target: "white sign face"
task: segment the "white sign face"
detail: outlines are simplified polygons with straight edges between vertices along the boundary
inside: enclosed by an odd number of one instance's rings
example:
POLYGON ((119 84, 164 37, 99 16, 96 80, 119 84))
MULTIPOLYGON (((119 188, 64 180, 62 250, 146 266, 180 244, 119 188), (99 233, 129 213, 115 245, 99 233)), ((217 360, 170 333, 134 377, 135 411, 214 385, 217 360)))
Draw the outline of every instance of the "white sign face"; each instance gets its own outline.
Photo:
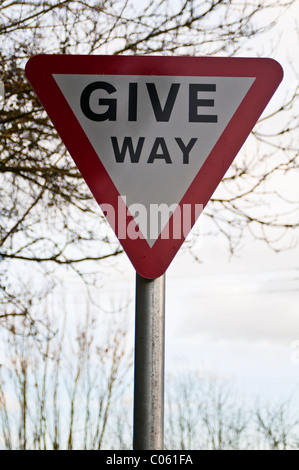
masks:
MULTIPOLYGON (((120 195, 126 197, 126 205, 142 204, 146 209, 146 213, 150 213, 150 206, 164 204, 171 206, 179 203, 225 129, 254 82, 256 77, 182 77, 131 75, 52 74, 55 80, 118 191, 120 195)), ((148 231, 148 221, 138 213, 138 225, 151 248, 169 220, 164 220, 157 232, 153 230, 148 231), (154 238, 148 234, 156 233, 154 238)))

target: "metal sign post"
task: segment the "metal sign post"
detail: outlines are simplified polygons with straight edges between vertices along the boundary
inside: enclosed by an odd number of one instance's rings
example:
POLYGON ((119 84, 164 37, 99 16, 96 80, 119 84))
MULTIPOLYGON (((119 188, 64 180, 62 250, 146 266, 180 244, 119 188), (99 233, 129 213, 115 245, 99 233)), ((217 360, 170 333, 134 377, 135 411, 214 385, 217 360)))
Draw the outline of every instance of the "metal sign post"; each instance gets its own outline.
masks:
POLYGON ((146 279, 137 274, 136 279, 136 315, 135 338, 134 403, 134 417, 133 446, 134 450, 163 450, 164 417, 164 373, 165 329, 165 275, 155 279, 146 279))

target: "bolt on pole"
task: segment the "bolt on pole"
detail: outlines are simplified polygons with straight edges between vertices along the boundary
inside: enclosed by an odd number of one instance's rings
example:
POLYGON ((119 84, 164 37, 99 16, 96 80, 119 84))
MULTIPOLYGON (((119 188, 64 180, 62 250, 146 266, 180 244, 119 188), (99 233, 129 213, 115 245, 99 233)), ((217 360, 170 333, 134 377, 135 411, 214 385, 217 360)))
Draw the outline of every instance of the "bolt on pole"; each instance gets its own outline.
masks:
POLYGON ((165 345, 165 275, 155 279, 146 279, 137 274, 136 279, 136 312, 135 335, 135 357, 134 380, 134 415, 133 450, 162 450, 164 445, 164 367, 165 345))

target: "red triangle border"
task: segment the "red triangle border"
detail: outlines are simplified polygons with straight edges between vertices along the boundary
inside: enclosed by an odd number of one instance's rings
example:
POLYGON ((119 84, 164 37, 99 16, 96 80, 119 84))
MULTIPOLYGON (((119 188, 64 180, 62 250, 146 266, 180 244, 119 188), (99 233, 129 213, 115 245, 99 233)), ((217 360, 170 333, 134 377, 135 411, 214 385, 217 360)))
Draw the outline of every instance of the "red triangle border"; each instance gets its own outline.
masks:
MULTIPOLYGON (((140 75, 218 77, 256 77, 253 84, 223 133, 182 199, 179 205, 188 204, 201 204, 205 207, 220 182, 271 98, 283 77, 283 70, 276 60, 265 58, 184 57, 144 56, 103 56, 55 55, 37 55, 30 59, 26 66, 26 75, 61 138, 99 205, 110 203, 117 210, 119 193, 73 113, 54 79, 52 74, 140 75)), ((178 239, 164 239, 162 234, 151 249, 144 238, 131 239, 127 238, 119 240, 137 272, 143 277, 153 279, 163 275, 184 241, 185 235, 178 239)), ((172 233, 172 217, 166 230, 172 233)), ((127 223, 134 223, 128 214, 127 223)))

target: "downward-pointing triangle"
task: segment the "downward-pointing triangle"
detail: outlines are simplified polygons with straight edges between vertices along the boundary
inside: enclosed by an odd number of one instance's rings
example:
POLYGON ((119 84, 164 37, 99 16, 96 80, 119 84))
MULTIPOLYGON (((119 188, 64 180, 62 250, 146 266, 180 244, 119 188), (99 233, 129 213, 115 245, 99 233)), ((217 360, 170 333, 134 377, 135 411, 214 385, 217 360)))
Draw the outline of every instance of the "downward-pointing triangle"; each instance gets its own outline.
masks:
POLYGON ((156 57, 61 56, 35 56, 27 65, 26 74, 96 199, 101 205, 135 268, 143 277, 154 278, 163 274, 184 240, 199 214, 213 193, 271 97, 282 78, 282 70, 278 63, 269 59, 156 57))
MULTIPOLYGON (((149 215, 151 205, 168 205, 179 204, 182 198, 254 82, 255 77, 203 77, 199 77, 127 76, 103 75, 100 82, 98 75, 83 75, 55 74, 54 78, 99 158, 116 187, 120 195, 125 196, 128 205, 141 204, 149 215), (85 115, 80 104, 81 92, 92 83, 109 84, 115 91, 110 95, 102 88, 95 89, 89 96, 89 106, 99 113, 107 112, 107 105, 99 106, 98 101, 105 98, 109 104, 117 102, 117 107, 115 120, 96 121, 85 115), (166 101, 173 84, 178 84, 179 90, 169 120, 165 122, 158 122, 147 89, 147 84, 155 84, 162 102, 166 101), (190 87, 192 85, 210 85, 214 91, 197 91, 198 99, 205 105, 209 99, 213 106, 197 106, 197 113, 210 113, 217 118, 217 122, 189 122, 190 87), (133 122, 128 121, 129 105, 129 88, 132 83, 136 84, 138 91, 137 100, 137 119, 133 122), (194 145, 188 154, 188 163, 184 163, 182 148, 186 149, 193 138, 194 145), (131 143, 132 152, 135 157, 132 162, 128 146, 123 147, 127 142, 131 143), (121 149, 125 149, 122 161, 116 161, 121 149), (142 148, 136 159, 136 150, 142 148)), ((150 224, 155 222, 154 218, 142 218, 137 214, 140 230, 151 248, 156 240, 150 238, 150 234, 156 232, 157 239, 169 219, 165 219, 157 231, 150 224)))

